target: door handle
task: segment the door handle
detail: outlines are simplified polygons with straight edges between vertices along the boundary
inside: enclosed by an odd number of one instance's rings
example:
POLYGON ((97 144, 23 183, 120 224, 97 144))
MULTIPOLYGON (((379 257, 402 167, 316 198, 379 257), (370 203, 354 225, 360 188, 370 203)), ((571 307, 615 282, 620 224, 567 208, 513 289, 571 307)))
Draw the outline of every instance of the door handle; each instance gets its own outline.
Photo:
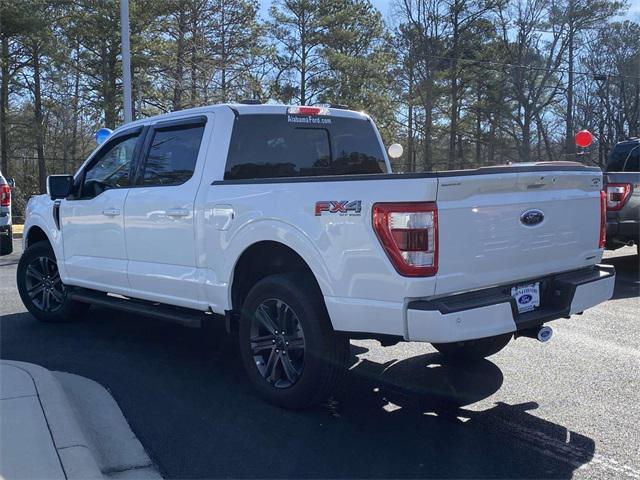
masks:
POLYGON ((112 209, 105 209, 101 212, 106 216, 110 216, 111 217, 120 215, 120 209, 116 209, 114 208, 112 209))
POLYGON ((173 217, 185 217, 189 215, 189 210, 185 209, 171 209, 166 212, 167 217, 168 216, 173 217))

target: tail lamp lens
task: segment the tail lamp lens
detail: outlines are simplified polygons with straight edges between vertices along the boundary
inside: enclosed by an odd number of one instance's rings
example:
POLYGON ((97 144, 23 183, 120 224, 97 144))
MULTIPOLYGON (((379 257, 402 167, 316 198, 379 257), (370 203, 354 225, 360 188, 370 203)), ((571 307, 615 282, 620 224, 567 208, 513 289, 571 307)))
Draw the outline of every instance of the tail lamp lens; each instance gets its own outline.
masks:
POLYGON ((11 189, 9 185, 3 184, 4 185, 0 185, 0 206, 6 207, 10 207, 11 195, 11 189))
POLYGON ((427 203, 378 203, 373 206, 373 224, 377 235, 384 249, 395 268, 401 275, 410 276, 431 276, 437 273, 438 252, 437 247, 437 208, 435 202, 427 203))
POLYGON ((607 210, 612 211, 617 211, 621 209, 624 205, 631 192, 631 185, 624 183, 614 183, 606 185, 606 206, 607 210))
POLYGON ((600 193, 600 227, 599 244, 599 248, 605 248, 606 240, 606 216, 608 200, 607 199, 607 194, 603 189, 600 193))

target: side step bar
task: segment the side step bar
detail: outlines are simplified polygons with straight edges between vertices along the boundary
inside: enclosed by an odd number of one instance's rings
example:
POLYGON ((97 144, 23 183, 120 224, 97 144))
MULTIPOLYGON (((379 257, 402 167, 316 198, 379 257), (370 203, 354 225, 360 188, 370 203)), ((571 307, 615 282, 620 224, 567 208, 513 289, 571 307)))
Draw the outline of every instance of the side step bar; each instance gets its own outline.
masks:
POLYGON ((155 302, 141 300, 109 295, 103 292, 94 291, 87 289, 75 288, 68 292, 69 297, 73 300, 98 306, 117 309, 131 313, 157 318, 195 328, 201 327, 203 322, 213 314, 191 309, 167 305, 155 302))

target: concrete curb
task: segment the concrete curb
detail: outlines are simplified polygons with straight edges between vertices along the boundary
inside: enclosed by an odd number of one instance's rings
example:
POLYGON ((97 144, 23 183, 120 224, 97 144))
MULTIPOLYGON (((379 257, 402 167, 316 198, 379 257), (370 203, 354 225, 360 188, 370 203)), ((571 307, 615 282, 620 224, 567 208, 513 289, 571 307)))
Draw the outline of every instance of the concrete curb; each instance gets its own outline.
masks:
POLYGON ((2 404, 2 424, 0 448, 0 465, 0 478, 51 478, 71 480, 80 479, 134 479, 161 480, 162 477, 130 427, 115 400, 105 388, 93 380, 66 372, 52 372, 40 366, 24 362, 1 360, 0 365, 1 374, 0 397, 2 404))
POLYGON ((10 365, 27 373, 33 381, 51 436, 65 475, 68 480, 79 479, 100 479, 104 478, 90 449, 89 444, 78 423, 67 397, 60 384, 49 370, 36 365, 22 362, 3 360, 3 364, 10 365))
POLYGON ((13 237, 14 239, 18 239, 23 238, 23 225, 21 224, 14 224, 12 229, 13 233, 13 237))
POLYGON ((144 448, 131 429, 115 400, 105 388, 96 382, 87 378, 64 372, 53 372, 54 377, 58 380, 69 398, 71 406, 88 443, 90 450, 94 453, 96 462, 103 475, 108 478, 131 478, 162 479, 144 448))

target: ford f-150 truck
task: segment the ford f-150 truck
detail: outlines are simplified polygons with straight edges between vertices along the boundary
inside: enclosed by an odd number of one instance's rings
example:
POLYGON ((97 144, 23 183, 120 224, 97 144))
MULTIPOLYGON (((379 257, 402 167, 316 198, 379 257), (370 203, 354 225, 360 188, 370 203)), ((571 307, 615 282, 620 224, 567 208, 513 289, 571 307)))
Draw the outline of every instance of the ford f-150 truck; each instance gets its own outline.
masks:
POLYGON ((377 338, 385 345, 399 341, 431 342, 445 357, 482 358, 501 350, 515 335, 549 339, 547 322, 579 313, 612 297, 615 275, 613 268, 599 265, 605 243, 605 202, 601 170, 572 163, 539 163, 431 173, 393 174, 379 134, 371 118, 363 113, 323 107, 230 104, 187 110, 136 121, 120 127, 84 163, 75 174, 48 177, 48 194, 35 197, 27 204, 23 252, 16 276, 21 297, 30 312, 40 320, 55 322, 76 318, 90 305, 112 307, 194 325, 218 319, 238 333, 241 355, 250 381, 264 398, 283 407, 300 408, 326 399, 348 359, 349 338, 377 338))

